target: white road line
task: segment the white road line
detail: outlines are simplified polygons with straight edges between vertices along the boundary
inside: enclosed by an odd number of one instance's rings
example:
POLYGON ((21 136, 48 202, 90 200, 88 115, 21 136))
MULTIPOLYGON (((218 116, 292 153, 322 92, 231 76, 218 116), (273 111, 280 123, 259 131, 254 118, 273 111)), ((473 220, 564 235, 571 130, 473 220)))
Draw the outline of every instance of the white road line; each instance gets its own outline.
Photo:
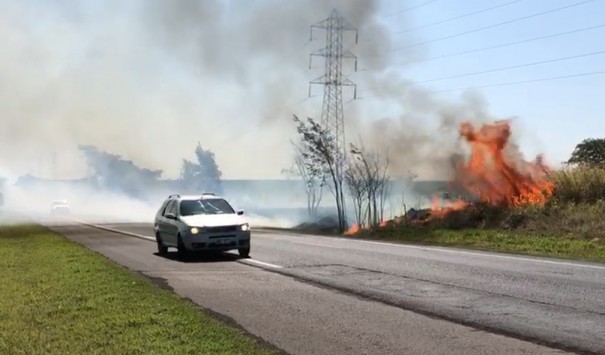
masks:
POLYGON ((112 228, 102 226, 85 222, 81 221, 75 220, 77 222, 88 226, 107 231, 121 234, 134 237, 145 240, 155 242, 155 238, 153 237, 145 236, 140 234, 128 232, 112 228))
POLYGON ((306 245, 315 246, 326 248, 343 249, 343 247, 338 246, 326 245, 322 244, 305 242, 289 240, 291 241, 288 241, 294 243, 298 244, 302 244, 306 245))
MULTIPOLYGON (((145 240, 154 242, 156 241, 154 237, 144 236, 144 235, 128 232, 112 228, 102 226, 88 223, 81 221, 76 221, 76 222, 92 227, 112 232, 125 235, 134 237, 145 240)), ((242 260, 236 260, 239 262, 244 264, 249 263, 255 264, 267 267, 274 268, 282 268, 282 266, 264 262, 258 260, 250 259, 244 259, 242 260)))
POLYGON ((405 245, 371 241, 351 240, 349 241, 360 243, 374 244, 388 246, 394 246, 404 248, 431 251, 436 251, 455 254, 470 255, 484 257, 490 257, 504 259, 548 264, 566 266, 578 267, 605 270, 605 266, 592 265, 569 262, 528 258, 516 256, 486 253, 439 248, 435 248, 419 246, 405 245))
POLYGON ((246 264, 246 263, 250 263, 268 267, 273 268, 283 268, 282 266, 274 264, 268 263, 253 259, 244 259, 242 260, 238 260, 238 262, 246 264))
MULTIPOLYGON (((563 266, 577 267, 601 270, 605 270, 605 266, 593 265, 570 262, 529 258, 517 256, 491 253, 486 253, 449 249, 435 247, 419 246, 393 243, 361 240, 338 238, 328 237, 313 235, 309 235, 309 237, 317 238, 323 240, 337 241, 343 243, 343 244, 348 242, 379 245, 389 247, 394 247, 420 250, 441 252, 455 254, 497 258, 511 260, 539 263, 563 266)), ((280 238, 274 238, 263 236, 268 239, 278 239, 285 240, 280 238)), ((330 246, 316 244, 317 246, 328 247, 332 247, 330 246)), ((313 245, 315 244, 299 242, 297 243, 313 245)))

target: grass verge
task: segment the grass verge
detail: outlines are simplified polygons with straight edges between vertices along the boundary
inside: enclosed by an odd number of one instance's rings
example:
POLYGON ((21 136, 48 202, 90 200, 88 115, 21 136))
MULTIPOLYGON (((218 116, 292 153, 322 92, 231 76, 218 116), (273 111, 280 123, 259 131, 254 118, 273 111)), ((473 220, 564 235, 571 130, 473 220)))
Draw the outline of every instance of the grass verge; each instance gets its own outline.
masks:
POLYGON ((251 338, 205 314, 194 304, 183 300, 168 290, 161 289, 142 276, 138 276, 95 253, 39 226, 0 226, 0 269, 2 273, 0 293, 0 354, 94 354, 98 353, 143 354, 266 354, 273 352, 251 338))
POLYGON ((386 228, 373 232, 363 232, 350 238, 356 238, 399 242, 403 243, 424 245, 458 247, 478 250, 562 258, 601 262, 605 262, 605 244, 584 239, 578 239, 571 236, 555 236, 533 235, 525 232, 482 229, 466 229, 454 230, 408 226, 396 226, 386 228))

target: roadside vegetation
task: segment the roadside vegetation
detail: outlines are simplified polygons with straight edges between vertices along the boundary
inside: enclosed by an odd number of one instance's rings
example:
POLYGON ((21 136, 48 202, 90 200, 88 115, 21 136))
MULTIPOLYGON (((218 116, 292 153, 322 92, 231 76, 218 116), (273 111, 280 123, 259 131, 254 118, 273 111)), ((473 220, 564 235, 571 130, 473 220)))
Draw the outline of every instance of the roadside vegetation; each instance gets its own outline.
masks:
POLYGON ((268 354, 272 352, 241 332, 224 324, 205 314, 194 304, 183 300, 171 292, 160 288, 147 279, 114 264, 103 257, 44 228, 34 225, 0 226, 0 269, 2 273, 2 285, 0 292, 0 354, 82 354, 99 353, 134 354, 268 354))
POLYGON ((389 220, 384 219, 384 201, 389 192, 389 158, 387 154, 368 150, 361 144, 351 146, 342 176, 337 175, 329 166, 338 156, 329 133, 309 118, 307 125, 295 117, 301 142, 297 147, 295 162, 308 168, 301 177, 311 193, 315 187, 327 185, 334 194, 338 206, 339 195, 345 190, 352 202, 348 207, 353 210, 345 214, 341 203, 338 209, 339 228, 323 228, 320 223, 306 223, 295 228, 301 232, 345 235, 357 238, 367 238, 411 243, 462 247, 496 251, 581 259, 605 262, 605 139, 587 139, 578 144, 563 169, 553 171, 546 168, 540 156, 533 162, 518 161, 507 162, 506 143, 510 135, 510 126, 505 121, 474 128, 469 122, 460 124, 460 136, 466 140, 472 149, 468 162, 457 161, 452 182, 468 196, 449 201, 449 207, 441 208, 435 207, 408 211, 404 204, 405 215, 389 220), (354 216, 354 221, 343 221, 345 215, 354 216), (332 181, 340 181, 344 183, 335 189, 332 181))
POLYGON ((587 160, 551 173, 550 178, 553 183, 552 193, 545 204, 532 204, 520 206, 502 206, 479 202, 471 204, 464 208, 451 211, 439 218, 428 218, 423 221, 411 221, 404 219, 389 222, 386 226, 361 231, 356 236, 423 244, 457 246, 487 250, 580 259, 605 262, 605 165, 587 160))

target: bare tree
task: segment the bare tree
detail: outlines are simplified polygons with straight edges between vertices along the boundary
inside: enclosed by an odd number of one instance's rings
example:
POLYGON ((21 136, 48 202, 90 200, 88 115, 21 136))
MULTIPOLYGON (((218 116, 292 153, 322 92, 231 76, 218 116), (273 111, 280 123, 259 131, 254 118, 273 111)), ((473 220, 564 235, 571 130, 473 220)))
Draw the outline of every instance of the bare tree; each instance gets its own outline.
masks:
POLYGON ((366 191, 366 185, 364 177, 364 172, 359 164, 349 164, 345 173, 345 182, 347 186, 353 202, 356 224, 361 228, 365 228, 365 220, 366 218, 364 206, 366 191))
POLYGON ((297 125, 297 131, 301 137, 300 146, 300 154, 304 161, 312 166, 315 166, 326 178, 327 185, 335 198, 338 218, 339 231, 344 232, 347 225, 344 199, 343 184, 344 177, 338 163, 343 159, 336 143, 335 137, 331 136, 328 130, 309 117, 305 123, 295 115, 292 117, 297 125))
POLYGON ((357 190, 363 191, 365 198, 365 213, 367 224, 372 227, 378 226, 384 219, 384 210, 386 199, 391 189, 388 173, 389 162, 387 153, 383 158, 378 152, 369 152, 364 149, 362 145, 359 146, 351 145, 352 160, 349 167, 350 171, 356 171, 361 178, 363 189, 358 188, 357 190))
POLYGON ((306 156, 303 152, 303 148, 298 144, 292 143, 295 149, 295 154, 293 167, 284 171, 286 174, 298 176, 302 181, 305 187, 305 191, 307 199, 307 212, 310 219, 315 220, 318 218, 318 209, 323 196, 323 189, 326 184, 326 178, 322 169, 306 156))

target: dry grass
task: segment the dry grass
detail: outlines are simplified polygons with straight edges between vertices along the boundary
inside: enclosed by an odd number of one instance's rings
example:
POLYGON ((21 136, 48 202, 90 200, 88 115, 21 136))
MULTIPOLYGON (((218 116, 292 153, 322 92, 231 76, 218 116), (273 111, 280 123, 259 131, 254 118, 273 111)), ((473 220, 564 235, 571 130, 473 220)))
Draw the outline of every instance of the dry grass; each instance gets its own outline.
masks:
POLYGON ((563 169, 552 174, 555 187, 552 196, 545 206, 497 207, 482 203, 475 203, 462 210, 451 212, 443 217, 420 223, 416 221, 390 225, 386 228, 361 233, 358 237, 366 237, 414 243, 459 246, 489 250, 605 261, 605 168, 576 167, 563 169))
POLYGON ((605 168, 593 167, 577 167, 573 168, 568 168, 558 171, 551 176, 555 184, 555 189, 553 194, 552 201, 559 203, 573 203, 577 204, 586 203, 595 203, 599 201, 605 200, 605 168))

